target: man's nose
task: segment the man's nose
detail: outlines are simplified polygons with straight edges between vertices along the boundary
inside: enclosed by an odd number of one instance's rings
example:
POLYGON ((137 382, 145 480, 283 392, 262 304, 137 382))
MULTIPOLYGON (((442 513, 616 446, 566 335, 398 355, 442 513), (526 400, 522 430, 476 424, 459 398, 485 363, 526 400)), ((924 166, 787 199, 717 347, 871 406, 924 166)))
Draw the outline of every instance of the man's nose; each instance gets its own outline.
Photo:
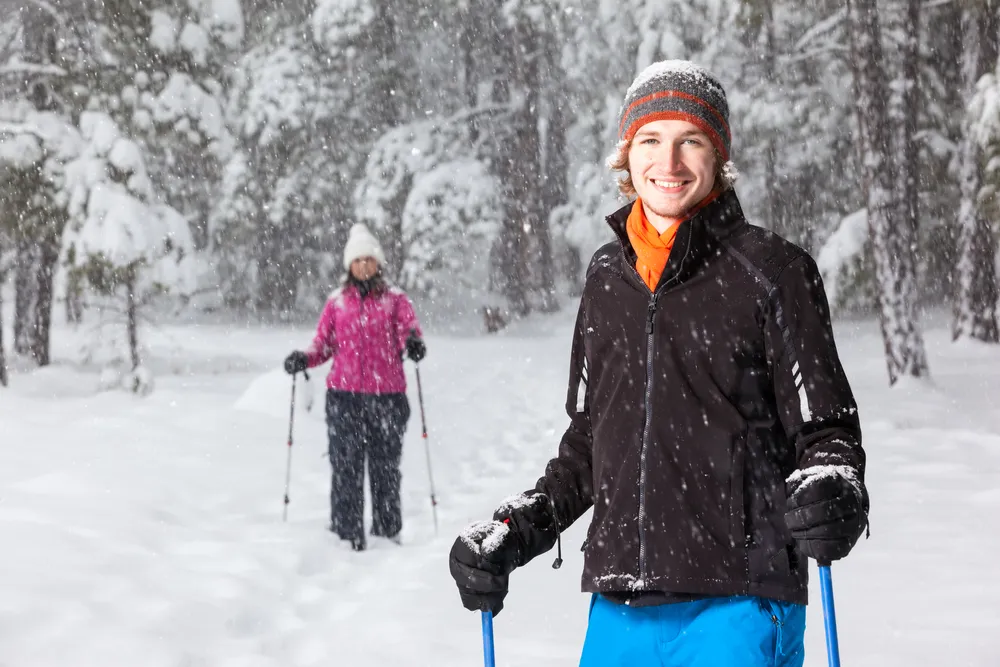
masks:
POLYGON ((677 144, 670 142, 665 142, 661 144, 661 149, 659 157, 661 161, 666 168, 668 172, 672 172, 681 163, 680 148, 677 144))

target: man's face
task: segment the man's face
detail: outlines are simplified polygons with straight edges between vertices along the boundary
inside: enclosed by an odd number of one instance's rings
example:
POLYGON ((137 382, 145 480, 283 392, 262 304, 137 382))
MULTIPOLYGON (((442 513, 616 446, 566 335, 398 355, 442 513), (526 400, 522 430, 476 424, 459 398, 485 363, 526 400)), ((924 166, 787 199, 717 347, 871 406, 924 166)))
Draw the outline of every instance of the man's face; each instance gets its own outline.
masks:
POLYGON ((362 257, 352 261, 350 268, 351 273, 356 280, 367 280, 371 278, 376 274, 378 266, 376 258, 371 257, 362 257))
POLYGON ((631 179, 637 193, 642 200, 647 218, 661 233, 669 226, 668 220, 682 217, 709 194, 714 187, 716 168, 716 152, 707 135, 696 126, 684 120, 656 120, 643 125, 634 136, 628 154, 631 179))

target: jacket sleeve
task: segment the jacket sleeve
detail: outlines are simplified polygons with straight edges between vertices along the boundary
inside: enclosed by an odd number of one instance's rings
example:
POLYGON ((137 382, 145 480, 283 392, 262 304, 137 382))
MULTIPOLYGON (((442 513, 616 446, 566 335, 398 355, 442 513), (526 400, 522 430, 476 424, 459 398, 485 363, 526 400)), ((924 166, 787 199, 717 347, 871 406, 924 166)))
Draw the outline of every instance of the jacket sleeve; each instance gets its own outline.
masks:
POLYGON ((794 445, 796 466, 800 470, 816 466, 835 466, 858 486, 867 512, 868 496, 864 486, 865 454, 861 442, 861 432, 857 406, 837 351, 832 328, 830 310, 821 277, 814 261, 807 255, 801 255, 784 268, 771 288, 764 310, 765 342, 778 412, 789 441, 794 445))
POLYGON ((570 423, 560 442, 557 456, 549 461, 544 474, 538 481, 535 488, 548 496, 552 505, 558 532, 565 530, 593 505, 593 445, 591 425, 588 385, 588 365, 584 347, 585 307, 582 299, 578 314, 573 337, 566 408, 570 423))
POLYGON ((332 357, 336 350, 335 327, 335 299, 331 298, 327 301, 318 323, 316 333, 311 343, 305 350, 310 368, 323 364, 332 357))
POLYGON ((422 331, 417 320, 415 312, 411 302, 406 294, 401 291, 395 294, 395 315, 397 346, 397 350, 401 351, 405 349, 406 341, 409 336, 411 329, 415 331, 418 338, 423 338, 422 331))

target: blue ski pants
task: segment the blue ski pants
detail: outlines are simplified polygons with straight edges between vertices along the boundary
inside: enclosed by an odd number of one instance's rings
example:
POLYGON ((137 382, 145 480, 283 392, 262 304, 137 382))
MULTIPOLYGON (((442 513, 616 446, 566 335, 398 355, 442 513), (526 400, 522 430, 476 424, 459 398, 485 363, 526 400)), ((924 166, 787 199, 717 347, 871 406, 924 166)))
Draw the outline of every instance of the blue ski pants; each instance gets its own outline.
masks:
POLYGON ((802 667, 804 657, 805 606, 754 597, 718 597, 690 602, 643 607, 632 607, 616 603, 594 594, 580 667, 802 667))

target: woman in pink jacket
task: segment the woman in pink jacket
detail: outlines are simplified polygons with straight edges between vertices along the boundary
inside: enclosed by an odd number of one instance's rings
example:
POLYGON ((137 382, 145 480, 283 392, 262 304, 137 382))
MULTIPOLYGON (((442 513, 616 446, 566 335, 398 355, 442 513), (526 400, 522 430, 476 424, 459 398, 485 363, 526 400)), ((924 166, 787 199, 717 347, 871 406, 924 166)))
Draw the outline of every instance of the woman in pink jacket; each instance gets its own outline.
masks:
POLYGON ((331 294, 322 313, 314 339, 306 350, 292 352, 285 360, 284 369, 292 375, 334 358, 327 380, 326 418, 329 436, 329 454, 332 470, 330 530, 360 551, 366 547, 363 519, 365 462, 367 458, 373 513, 372 534, 399 543, 402 524, 400 497, 402 439, 410 413, 403 364, 404 354, 417 363, 427 354, 412 305, 404 292, 387 284, 380 272, 385 263, 382 247, 363 224, 353 225, 344 252, 344 267, 348 272, 343 285, 331 294))

